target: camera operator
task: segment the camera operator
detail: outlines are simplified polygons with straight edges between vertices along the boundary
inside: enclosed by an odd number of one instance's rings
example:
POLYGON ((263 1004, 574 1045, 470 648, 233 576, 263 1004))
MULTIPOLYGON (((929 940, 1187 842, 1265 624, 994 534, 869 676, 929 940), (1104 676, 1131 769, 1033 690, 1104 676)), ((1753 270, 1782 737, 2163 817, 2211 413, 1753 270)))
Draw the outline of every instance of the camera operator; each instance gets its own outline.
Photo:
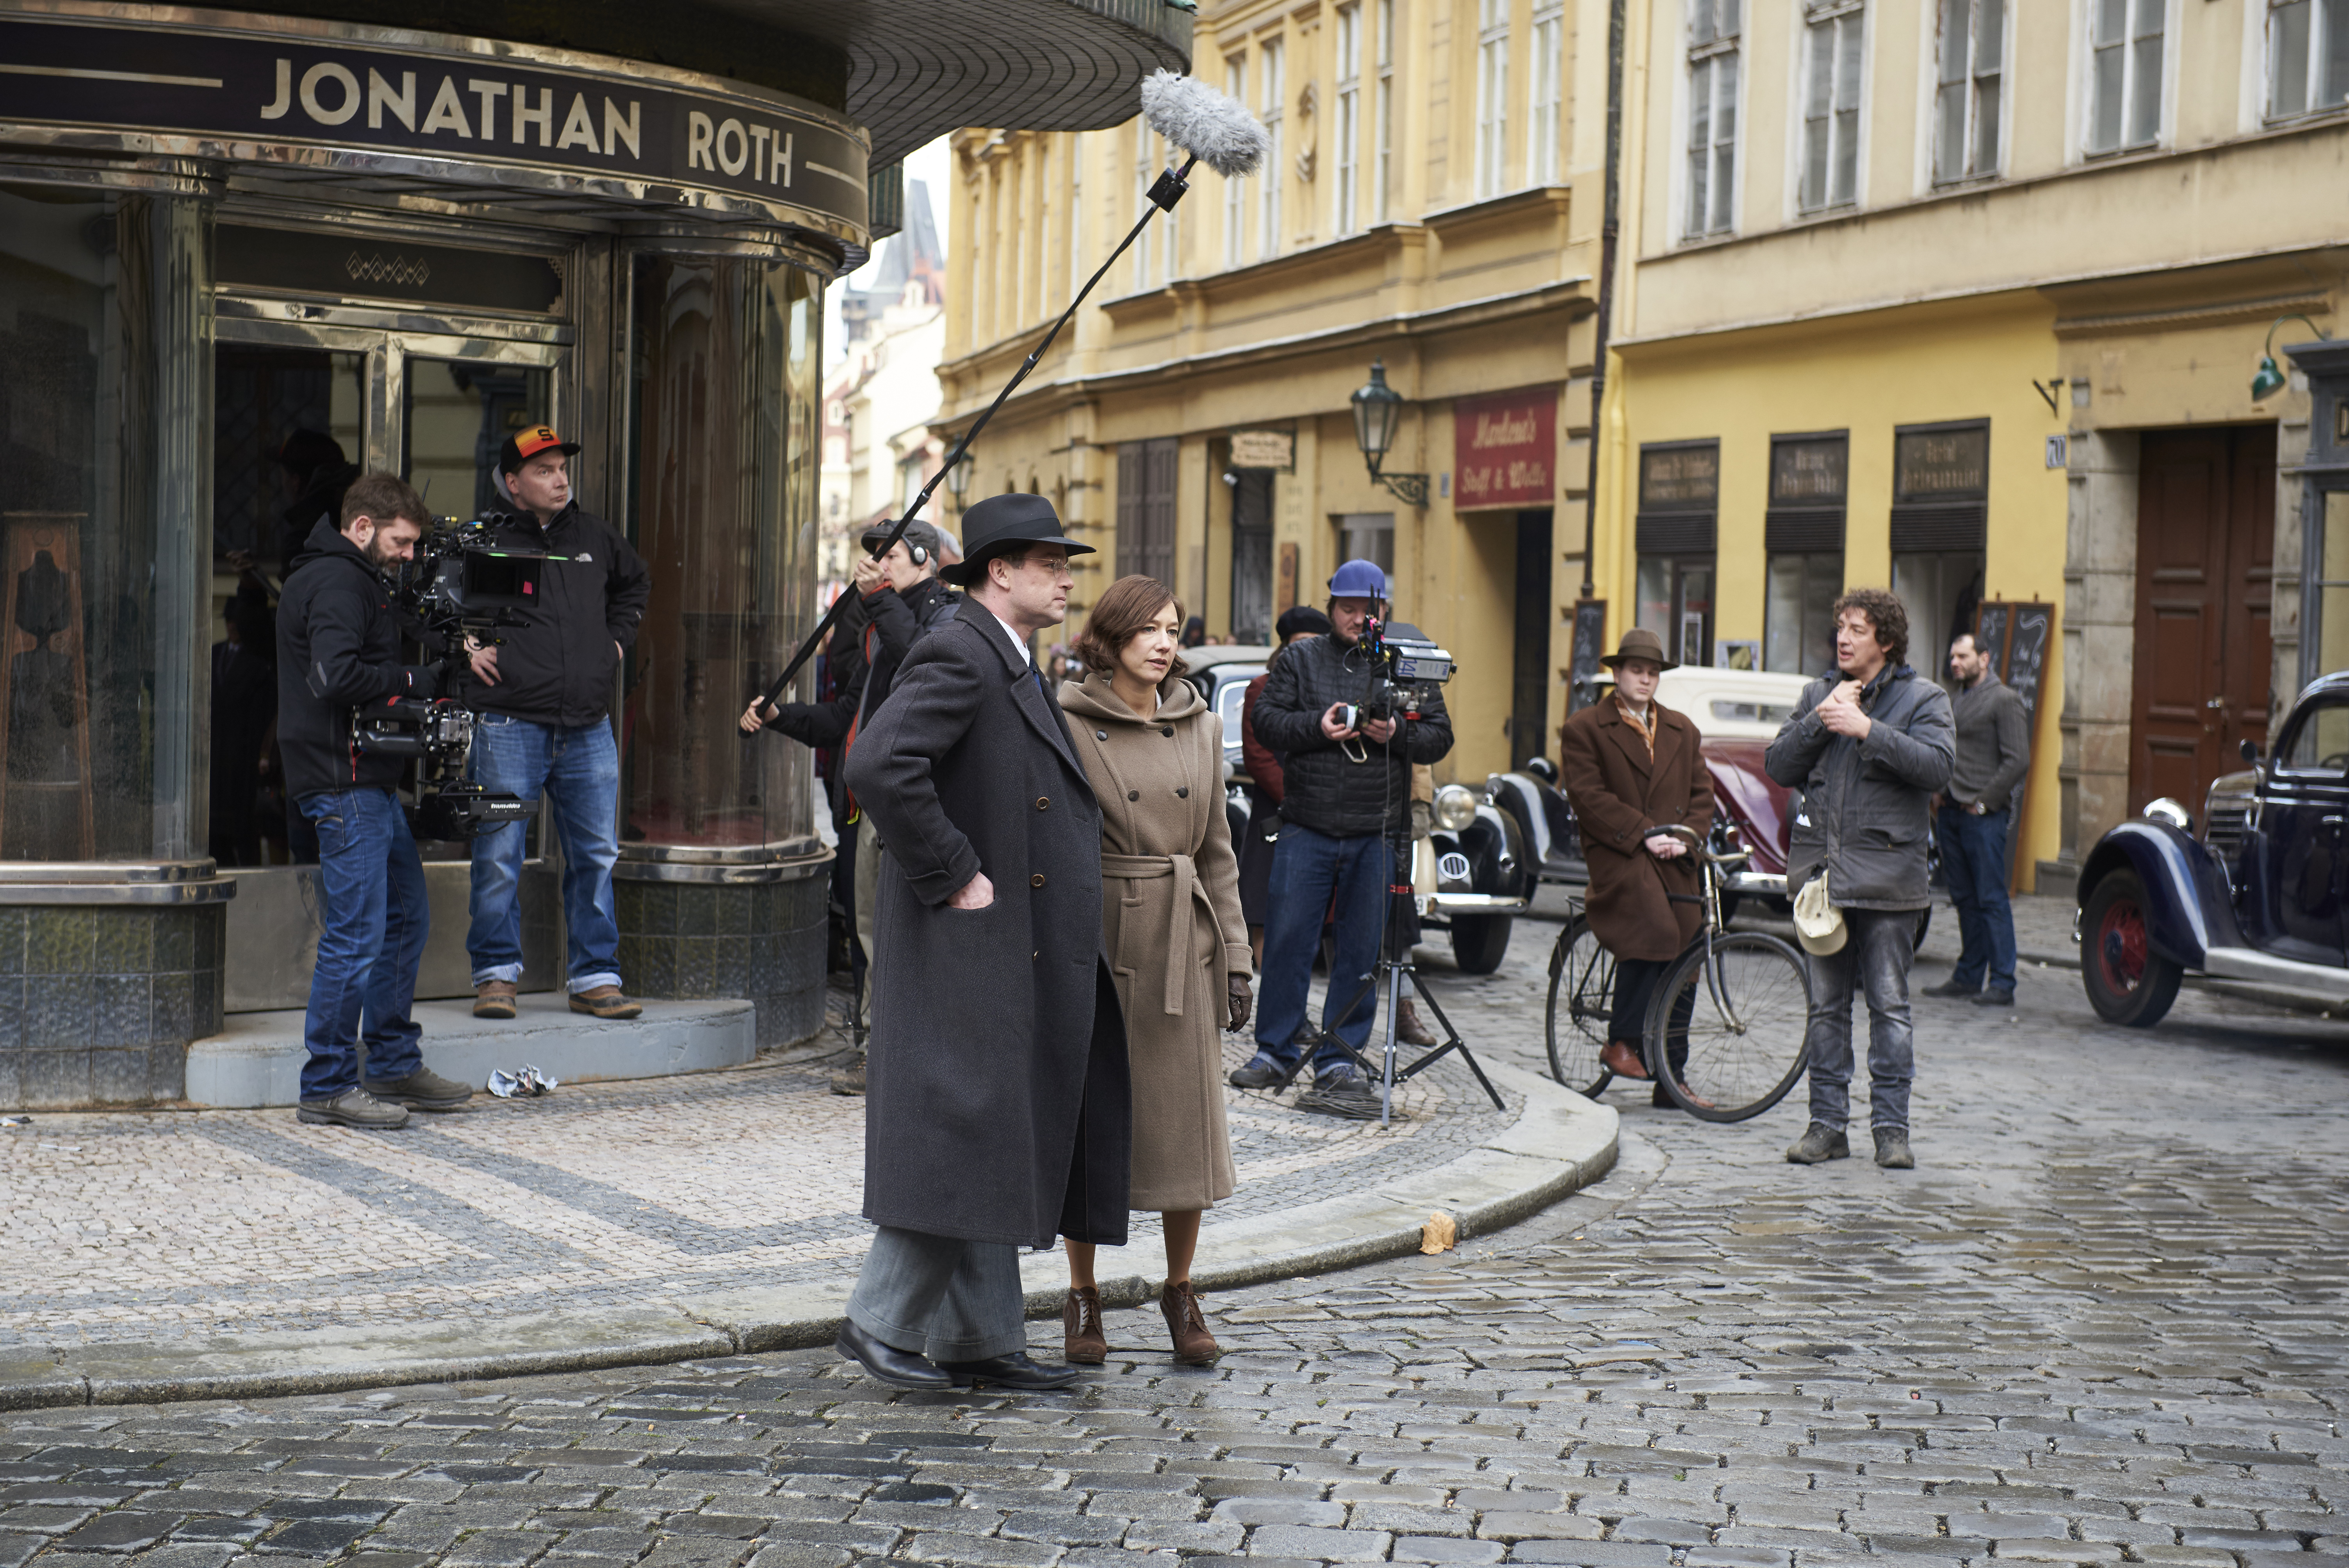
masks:
MULTIPOLYGON (((537 604, 494 645, 471 645, 466 701, 480 716, 471 757, 473 779, 533 805, 543 792, 551 800, 563 853, 563 896, 571 1009, 608 1020, 636 1017, 642 1007, 621 992, 612 877, 617 856, 618 757, 609 713, 617 665, 633 642, 651 589, 647 566, 616 528, 578 507, 567 475, 567 457, 581 449, 543 424, 509 436, 501 450, 500 471, 512 498, 529 515, 500 519, 501 541, 566 558, 543 562, 537 604)), ((515 820, 482 832, 472 841, 468 946, 479 1017, 512 1018, 523 965, 518 894, 528 823, 515 820)))
POLYGON ((1347 707, 1368 705, 1380 676, 1361 645, 1369 621, 1384 611, 1385 574, 1375 563, 1358 560, 1344 562, 1329 581, 1330 634, 1289 645, 1272 668, 1252 717, 1263 744, 1284 756, 1280 836, 1275 857, 1254 1058, 1230 1076, 1234 1088, 1263 1088, 1288 1082, 1299 1068, 1312 965, 1334 892, 1337 944, 1322 1024, 1345 1043, 1325 1042, 1315 1059, 1315 1099, 1329 1105, 1375 1101, 1375 1094, 1343 1047, 1364 1048, 1376 1014, 1376 994, 1365 994, 1349 1017, 1334 1017, 1372 970, 1389 913, 1394 843, 1409 841, 1413 764, 1440 761, 1453 747, 1453 732, 1440 695, 1431 690, 1420 713, 1348 721, 1347 707))
POLYGON ((434 696, 432 671, 399 663, 401 628, 384 573, 411 557, 429 514, 410 487, 386 473, 354 480, 344 496, 339 531, 322 516, 290 564, 277 618, 279 738, 290 796, 319 838, 320 934, 305 1021, 308 1058, 301 1076, 299 1121, 373 1129, 398 1129, 413 1109, 447 1111, 465 1104, 473 1090, 423 1068, 411 1009, 416 975, 429 926, 422 865, 397 791, 406 759, 360 750, 352 738, 355 712, 392 698, 434 696), (363 1041, 367 1057, 364 1083, 357 1047, 363 1041))
MULTIPOLYGON (((937 579, 939 538, 932 525, 916 520, 880 560, 868 553, 892 532, 893 522, 877 523, 864 531, 854 580, 862 625, 855 641, 859 665, 837 697, 825 703, 750 704, 738 721, 744 734, 755 734, 762 725, 812 748, 840 748, 839 776, 864 721, 888 696, 900 663, 919 635, 952 618, 963 600, 937 579)), ((843 782, 835 818, 842 856, 849 857, 853 871, 847 903, 869 974, 873 945, 873 905, 880 848, 876 835, 863 830, 860 814, 843 782)), ((833 1080, 833 1092, 854 1096, 864 1092, 862 1058, 833 1080)))

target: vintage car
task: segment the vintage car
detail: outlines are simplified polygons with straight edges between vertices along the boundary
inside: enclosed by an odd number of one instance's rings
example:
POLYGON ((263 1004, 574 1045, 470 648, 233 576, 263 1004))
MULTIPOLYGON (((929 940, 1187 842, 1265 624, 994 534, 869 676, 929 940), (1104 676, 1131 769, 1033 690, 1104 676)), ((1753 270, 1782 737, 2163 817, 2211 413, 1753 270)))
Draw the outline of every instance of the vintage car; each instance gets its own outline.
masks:
MULTIPOLYGON (((1716 802, 1713 849, 1748 849, 1749 860, 1724 885, 1724 917, 1746 896, 1783 905, 1787 897, 1785 869, 1790 818, 1787 789, 1768 779, 1762 764, 1768 742, 1795 710, 1807 678, 1799 675, 1683 666, 1663 673, 1657 697, 1665 707, 1689 716, 1699 730, 1716 802)), ((1559 789, 1557 769, 1547 758, 1536 758, 1521 771, 1495 777, 1492 787, 1517 819, 1543 879, 1578 885, 1587 881, 1570 804, 1559 789)))
POLYGON ((2189 972, 2330 1007, 2349 1002, 2349 860, 2343 831, 2349 820, 2349 671, 2323 676, 2300 694, 2279 733, 2273 756, 2264 766, 2250 741, 2241 747, 2249 769, 2220 778, 2208 789, 2199 837, 2185 807, 2164 798, 2105 834, 2082 863, 2075 928, 2086 995, 2101 1017, 2121 1026, 2149 1027, 2166 1014, 2189 972))
MULTIPOLYGON (((1413 845, 1413 885, 1423 923, 1449 932, 1456 964, 1467 974, 1488 974, 1498 968, 1506 954, 1514 917, 1528 904, 1535 882, 1517 823, 1490 799, 1490 785, 1483 795, 1459 785, 1444 786, 1436 793, 1433 833, 1413 845)), ((1249 810, 1241 741, 1241 717, 1247 686, 1266 670, 1273 650, 1266 646, 1209 645, 1184 651, 1187 675, 1223 719, 1227 810, 1236 845, 1246 830, 1249 810)))

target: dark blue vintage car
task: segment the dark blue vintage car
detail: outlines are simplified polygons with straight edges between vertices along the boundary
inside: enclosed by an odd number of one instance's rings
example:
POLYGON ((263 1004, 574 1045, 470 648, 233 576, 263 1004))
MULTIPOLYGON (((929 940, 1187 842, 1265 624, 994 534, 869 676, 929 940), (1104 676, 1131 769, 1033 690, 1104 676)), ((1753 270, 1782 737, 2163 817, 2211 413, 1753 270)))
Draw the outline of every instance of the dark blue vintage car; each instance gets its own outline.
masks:
POLYGON ((2220 778, 2209 789, 2199 839, 2186 809, 2161 799, 2102 837, 2081 868, 2077 923, 2085 992, 2101 1017, 2122 1026, 2150 1027, 2169 1010, 2185 974, 2195 973, 2322 1005, 2349 1004, 2349 671, 2324 676, 2301 694, 2281 731, 2274 755, 2263 766, 2249 741, 2242 748, 2250 769, 2220 778))

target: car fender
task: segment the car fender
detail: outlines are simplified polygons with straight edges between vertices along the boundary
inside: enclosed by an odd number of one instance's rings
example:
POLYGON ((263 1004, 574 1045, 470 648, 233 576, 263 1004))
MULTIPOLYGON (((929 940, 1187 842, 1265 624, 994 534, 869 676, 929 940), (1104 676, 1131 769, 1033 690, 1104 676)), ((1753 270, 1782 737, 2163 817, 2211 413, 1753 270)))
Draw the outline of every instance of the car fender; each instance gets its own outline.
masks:
POLYGON ((1438 830, 1431 835, 1431 847, 1437 855, 1456 851, 1469 862, 1468 888, 1475 896, 1522 899, 1529 897, 1534 873, 1525 856, 1523 839, 1514 815, 1487 802, 1479 804, 1475 819, 1456 833, 1438 830))
POLYGON ((1511 773, 1492 775, 1488 782, 1488 793, 1516 824, 1521 842, 1531 845, 1536 861, 1547 856, 1552 846, 1537 782, 1523 774, 1511 773))
POLYGON ((2098 882, 2118 869, 2133 871, 2144 889, 2147 942, 2159 955, 2190 968, 2201 969, 2212 946, 2240 945, 2225 872, 2209 849, 2170 823, 2134 819, 2118 825, 2105 834, 2084 861, 2077 883, 2077 901, 2082 910, 2098 882))

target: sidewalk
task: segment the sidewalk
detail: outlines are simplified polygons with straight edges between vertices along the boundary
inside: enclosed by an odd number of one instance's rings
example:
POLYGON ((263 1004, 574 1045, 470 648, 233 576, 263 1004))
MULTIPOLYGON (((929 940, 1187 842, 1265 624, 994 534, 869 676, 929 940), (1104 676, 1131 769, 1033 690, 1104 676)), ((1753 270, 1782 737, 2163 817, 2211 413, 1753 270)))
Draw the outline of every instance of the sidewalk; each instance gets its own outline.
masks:
MULTIPOLYGON (((0 1292, 0 1408, 280 1393, 638 1363, 830 1342, 871 1233, 860 1215, 864 1102, 827 1092, 844 1039, 835 1031, 815 1049, 690 1077, 562 1087, 542 1100, 493 1100, 384 1135, 299 1124, 291 1109, 55 1114, 0 1133, 0 1165, 17 1201, 0 1222, 11 1265, 0 1292)), ((1294 1111, 1282 1097, 1231 1093, 1230 1118, 1240 1191, 1207 1215, 1195 1278, 1207 1291, 1350 1264, 1409 1250, 1430 1210, 1446 1209, 1473 1234, 1512 1222, 1604 1174, 1616 1152, 1615 1116, 1525 1070, 1486 1064, 1509 1109, 1496 1113, 1457 1064, 1445 1064, 1397 1095, 1405 1116, 1391 1130, 1294 1111)), ((1142 1301, 1162 1272, 1155 1216, 1137 1216, 1131 1246, 1102 1255, 1105 1303, 1142 1301)), ((1025 1259, 1031 1309, 1057 1308, 1065 1276, 1057 1253, 1025 1259)), ((1245 1059, 1246 1043, 1226 1037, 1229 1062, 1245 1059)))

